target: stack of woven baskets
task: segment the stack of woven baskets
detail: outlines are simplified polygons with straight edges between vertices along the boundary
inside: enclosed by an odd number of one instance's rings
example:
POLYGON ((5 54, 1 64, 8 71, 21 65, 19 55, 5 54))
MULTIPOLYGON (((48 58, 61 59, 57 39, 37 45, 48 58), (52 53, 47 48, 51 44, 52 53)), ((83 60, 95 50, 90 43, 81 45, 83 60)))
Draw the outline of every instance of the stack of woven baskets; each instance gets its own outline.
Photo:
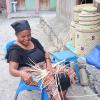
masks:
POLYGON ((73 21, 71 23, 70 30, 69 34, 70 32, 70 40, 72 44, 72 45, 75 49, 75 40, 76 26, 78 25, 79 21, 79 15, 84 7, 90 6, 93 7, 93 4, 83 4, 79 5, 76 5, 74 8, 74 12, 73 21))
POLYGON ((75 12, 73 21, 72 22, 70 29, 70 39, 72 43, 74 48, 75 48, 75 53, 79 56, 84 56, 88 54, 92 48, 93 48, 97 45, 100 45, 100 15, 97 11, 97 8, 92 5, 94 4, 86 4, 82 6, 78 6, 77 9, 75 7, 75 12), (76 13, 77 10, 77 15, 75 15, 76 13))

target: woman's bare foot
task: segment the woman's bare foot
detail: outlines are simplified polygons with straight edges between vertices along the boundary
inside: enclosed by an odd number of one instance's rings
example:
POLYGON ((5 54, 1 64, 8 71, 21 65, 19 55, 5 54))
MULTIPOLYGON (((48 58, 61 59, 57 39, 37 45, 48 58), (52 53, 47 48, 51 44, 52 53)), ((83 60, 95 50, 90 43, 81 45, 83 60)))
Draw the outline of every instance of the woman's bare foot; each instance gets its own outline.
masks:
POLYGON ((50 95, 50 100, 54 100, 54 99, 53 95, 50 95))
POLYGON ((29 85, 36 86, 38 86, 38 83, 34 81, 33 81, 29 83, 29 85))

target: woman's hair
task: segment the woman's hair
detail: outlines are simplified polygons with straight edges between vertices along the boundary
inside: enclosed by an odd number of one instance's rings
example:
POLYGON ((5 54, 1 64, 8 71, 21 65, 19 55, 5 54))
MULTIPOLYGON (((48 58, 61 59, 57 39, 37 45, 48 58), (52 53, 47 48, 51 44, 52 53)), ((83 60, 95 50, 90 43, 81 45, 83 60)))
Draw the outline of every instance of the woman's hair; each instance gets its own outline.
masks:
POLYGON ((11 24, 12 27, 15 31, 16 36, 17 34, 18 33, 25 30, 30 30, 31 29, 29 24, 27 20, 19 20, 21 21, 17 21, 11 24))

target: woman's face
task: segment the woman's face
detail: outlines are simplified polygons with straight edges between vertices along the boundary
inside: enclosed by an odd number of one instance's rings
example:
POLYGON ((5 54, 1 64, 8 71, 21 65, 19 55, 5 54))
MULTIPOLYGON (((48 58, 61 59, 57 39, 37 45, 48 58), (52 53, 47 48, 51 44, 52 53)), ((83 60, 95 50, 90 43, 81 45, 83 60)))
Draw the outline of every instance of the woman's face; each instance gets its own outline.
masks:
POLYGON ((18 43, 19 41, 22 45, 27 46, 28 46, 30 41, 31 41, 31 30, 26 30, 22 31, 18 33, 17 33, 16 37, 17 35, 18 43))

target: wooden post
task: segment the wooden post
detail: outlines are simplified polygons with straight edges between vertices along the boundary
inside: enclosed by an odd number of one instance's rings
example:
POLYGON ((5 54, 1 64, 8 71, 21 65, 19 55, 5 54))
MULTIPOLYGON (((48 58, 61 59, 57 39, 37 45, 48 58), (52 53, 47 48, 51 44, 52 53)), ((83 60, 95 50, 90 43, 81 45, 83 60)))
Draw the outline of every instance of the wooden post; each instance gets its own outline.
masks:
POLYGON ((39 6, 39 1, 37 0, 35 0, 35 14, 38 15, 38 12, 39 8, 38 10, 39 6))
POLYGON ((76 5, 79 5, 81 2, 81 0, 76 0, 76 5))
POLYGON ((10 13, 10 0, 6 0, 6 16, 8 17, 10 13))

